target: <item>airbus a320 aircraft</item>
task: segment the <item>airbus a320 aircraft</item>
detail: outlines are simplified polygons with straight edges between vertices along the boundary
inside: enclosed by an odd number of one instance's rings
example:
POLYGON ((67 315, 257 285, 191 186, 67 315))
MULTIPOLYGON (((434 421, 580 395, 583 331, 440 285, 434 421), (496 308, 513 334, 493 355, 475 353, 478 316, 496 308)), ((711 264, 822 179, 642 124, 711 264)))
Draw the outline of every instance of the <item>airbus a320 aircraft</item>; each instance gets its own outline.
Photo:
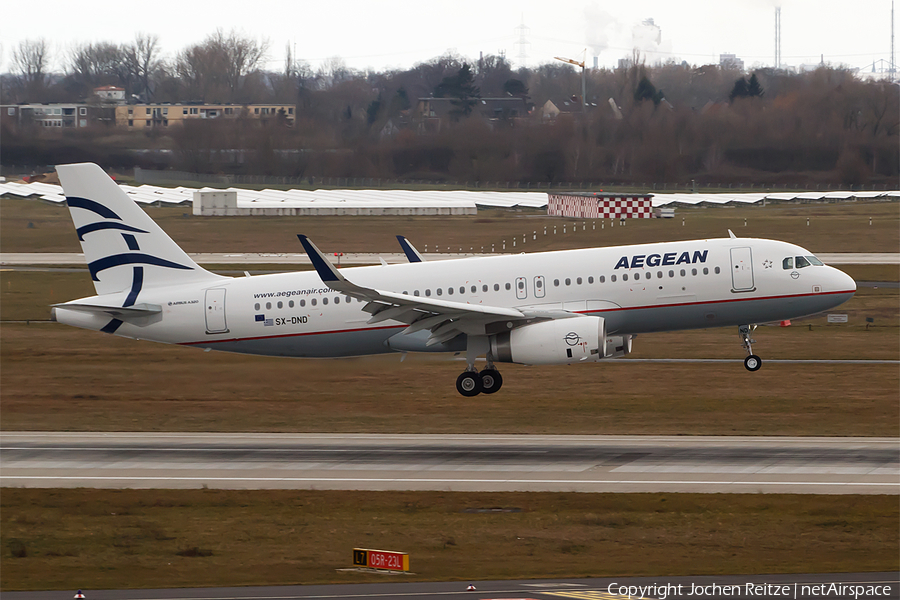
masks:
POLYGON ((298 236, 316 271, 232 278, 213 274, 200 267, 94 163, 58 166, 57 170, 97 294, 52 307, 55 320, 66 324, 130 338, 250 354, 299 357, 343 357, 395 352, 465 352, 467 368, 457 379, 457 390, 464 396, 498 392, 503 382, 495 363, 506 362, 535 365, 593 362, 629 354, 636 334, 736 325, 748 355, 743 363, 750 372, 760 369, 761 359, 752 352, 751 333, 758 323, 786 320, 827 310, 849 299, 857 290, 853 279, 794 244, 762 239, 728 238, 458 259, 426 262, 404 238, 400 239, 410 263, 337 270, 306 236, 298 236), (483 355, 487 366, 479 372, 474 363, 483 355))

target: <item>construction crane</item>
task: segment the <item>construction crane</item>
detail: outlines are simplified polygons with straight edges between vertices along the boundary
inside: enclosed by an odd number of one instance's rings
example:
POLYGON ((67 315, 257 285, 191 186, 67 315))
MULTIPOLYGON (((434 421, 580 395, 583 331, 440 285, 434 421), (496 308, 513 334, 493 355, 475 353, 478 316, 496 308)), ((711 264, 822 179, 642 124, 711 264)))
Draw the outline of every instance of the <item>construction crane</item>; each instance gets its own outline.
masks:
POLYGON ((553 57, 557 60, 581 67, 582 91, 581 99, 582 103, 582 112, 584 113, 586 109, 586 94, 585 71, 586 49, 584 50, 585 58, 581 62, 562 57, 553 57))

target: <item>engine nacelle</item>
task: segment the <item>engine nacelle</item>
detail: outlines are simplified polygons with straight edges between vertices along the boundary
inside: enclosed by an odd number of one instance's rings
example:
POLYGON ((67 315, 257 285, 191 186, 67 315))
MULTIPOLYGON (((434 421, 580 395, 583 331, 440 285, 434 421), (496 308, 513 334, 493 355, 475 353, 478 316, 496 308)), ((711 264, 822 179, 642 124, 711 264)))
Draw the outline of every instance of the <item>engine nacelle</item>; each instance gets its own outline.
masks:
POLYGON ((623 336, 610 336, 605 339, 605 343, 604 358, 615 358, 627 355, 632 352, 632 344, 633 336, 629 335, 625 335, 623 336))
POLYGON ((595 361, 602 357, 606 338, 605 321, 602 317, 583 316, 539 322, 496 335, 491 338, 491 352, 494 360, 498 362, 509 362, 530 365, 564 364, 595 361))

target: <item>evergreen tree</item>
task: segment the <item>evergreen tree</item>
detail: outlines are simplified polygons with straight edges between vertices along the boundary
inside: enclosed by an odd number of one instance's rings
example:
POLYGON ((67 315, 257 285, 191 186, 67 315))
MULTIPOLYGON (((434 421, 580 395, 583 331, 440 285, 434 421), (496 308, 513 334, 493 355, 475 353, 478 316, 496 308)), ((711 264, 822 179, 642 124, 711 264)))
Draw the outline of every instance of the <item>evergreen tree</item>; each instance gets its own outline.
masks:
POLYGON ((452 98, 451 103, 455 106, 451 112, 455 117, 468 116, 472 111, 475 105, 475 99, 480 98, 480 89, 474 85, 474 77, 468 64, 464 63, 456 75, 445 77, 439 85, 434 89, 434 96, 438 98, 452 98))
POLYGON ((664 97, 662 90, 657 90, 650 80, 645 76, 640 81, 634 93, 634 98, 635 102, 639 103, 645 100, 653 100, 654 105, 658 105, 664 97))
POLYGON ((743 77, 737 80, 736 80, 733 88, 728 98, 733 102, 737 98, 743 98, 748 97, 749 94, 747 81, 743 77))
POLYGON ((760 97, 764 94, 764 90, 759 82, 756 74, 755 73, 751 75, 749 83, 747 87, 748 96, 753 97, 760 97))
POLYGON ((528 89, 522 81, 513 78, 506 81, 503 86, 503 91, 510 96, 517 97, 527 98, 528 94, 528 89))

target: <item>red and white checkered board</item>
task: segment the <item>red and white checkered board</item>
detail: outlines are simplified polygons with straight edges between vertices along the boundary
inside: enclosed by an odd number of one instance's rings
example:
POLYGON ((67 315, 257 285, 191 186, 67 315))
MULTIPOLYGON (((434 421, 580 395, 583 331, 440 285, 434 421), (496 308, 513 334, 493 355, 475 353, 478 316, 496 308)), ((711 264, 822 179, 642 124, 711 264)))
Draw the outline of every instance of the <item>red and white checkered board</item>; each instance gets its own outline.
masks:
POLYGON ((551 194, 548 198, 548 215, 581 218, 602 218, 606 219, 633 218, 652 218, 652 204, 650 198, 640 196, 621 198, 586 197, 557 194, 551 194))

